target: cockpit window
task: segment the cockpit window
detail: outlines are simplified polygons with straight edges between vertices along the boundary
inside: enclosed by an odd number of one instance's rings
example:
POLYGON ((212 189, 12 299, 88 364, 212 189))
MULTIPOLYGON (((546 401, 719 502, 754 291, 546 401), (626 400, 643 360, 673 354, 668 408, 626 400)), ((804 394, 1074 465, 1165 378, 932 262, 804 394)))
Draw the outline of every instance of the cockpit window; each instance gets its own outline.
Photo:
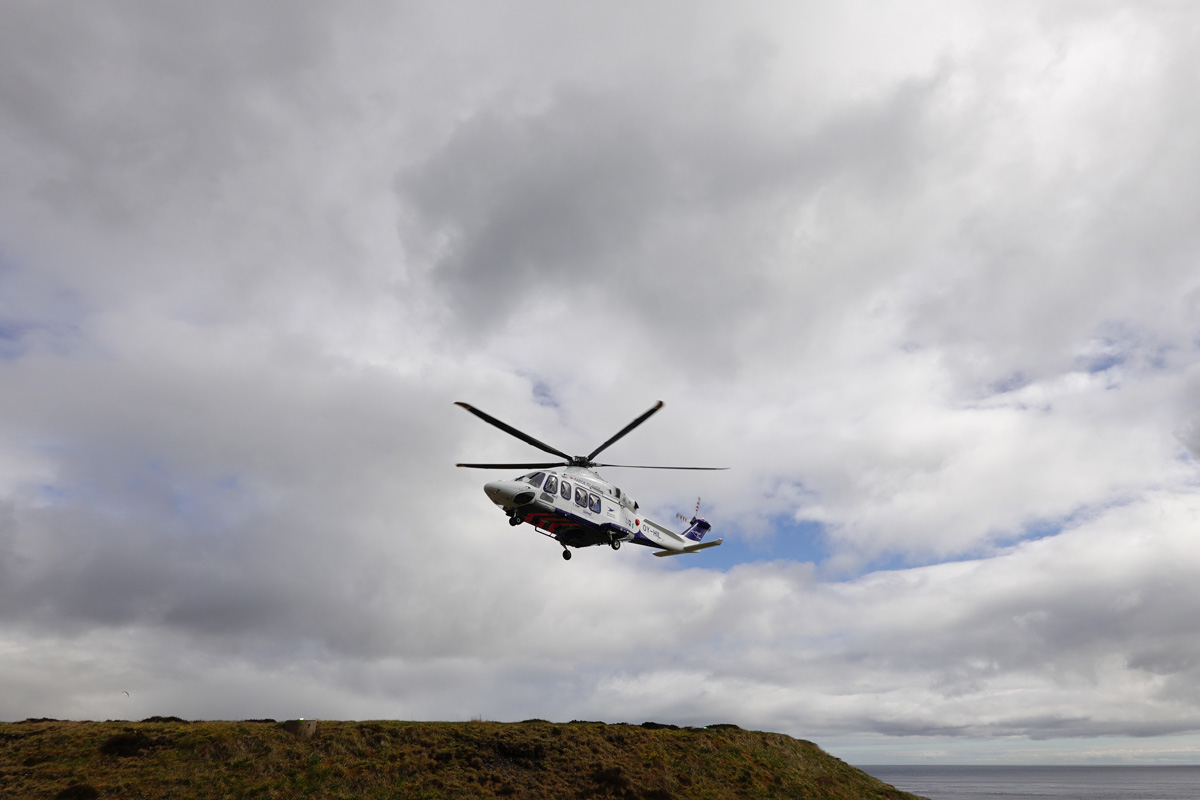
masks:
POLYGON ((543 490, 548 493, 553 494, 557 492, 558 488, 558 481, 555 475, 552 474, 547 476, 543 490))
POLYGON ((545 477, 545 473, 541 472, 537 472, 524 477, 522 480, 527 483, 535 487, 539 487, 545 477))
POLYGON ((575 494, 574 498, 576 505, 583 507, 588 507, 588 493, 580 486, 575 487, 575 494))

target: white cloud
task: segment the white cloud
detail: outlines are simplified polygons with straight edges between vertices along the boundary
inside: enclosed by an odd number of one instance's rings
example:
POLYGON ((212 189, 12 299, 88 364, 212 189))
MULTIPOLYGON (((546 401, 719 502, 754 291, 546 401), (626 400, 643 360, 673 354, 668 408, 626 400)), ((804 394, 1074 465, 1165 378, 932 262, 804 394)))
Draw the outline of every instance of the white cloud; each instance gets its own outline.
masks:
POLYGON ((1170 737, 1198 729, 1189 589, 1196 577, 1197 325, 1194 52, 1196 15, 1173 7, 922 4, 897 13, 862 5, 568 9, 533 3, 492 10, 184 6, 112 2, 66 18, 28 2, 0 11, 0 371, 0 640, 7 664, 0 717, 271 716, 728 720, 856 747, 917 740, 949 749, 995 738, 1170 737), (526 458, 527 448, 451 406, 464 399, 569 452, 586 452, 660 398, 667 409, 606 455, 623 462, 732 465, 730 473, 611 473, 651 511, 668 519, 703 495, 705 513, 748 563, 712 551, 685 563, 661 563, 641 552, 584 551, 566 566, 549 541, 506 526, 456 460, 526 458), (804 530, 786 520, 820 521, 828 556, 818 564, 752 558, 804 530))

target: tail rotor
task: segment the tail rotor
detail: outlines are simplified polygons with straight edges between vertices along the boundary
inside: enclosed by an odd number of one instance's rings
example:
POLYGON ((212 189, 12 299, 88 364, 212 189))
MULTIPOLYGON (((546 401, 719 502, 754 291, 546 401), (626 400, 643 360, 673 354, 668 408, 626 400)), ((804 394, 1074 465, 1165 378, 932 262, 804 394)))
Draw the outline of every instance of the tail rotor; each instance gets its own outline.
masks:
POLYGON ((698 496, 694 513, 690 519, 682 514, 676 513, 676 516, 679 520, 690 523, 695 523, 699 517, 699 513, 701 498, 698 496))

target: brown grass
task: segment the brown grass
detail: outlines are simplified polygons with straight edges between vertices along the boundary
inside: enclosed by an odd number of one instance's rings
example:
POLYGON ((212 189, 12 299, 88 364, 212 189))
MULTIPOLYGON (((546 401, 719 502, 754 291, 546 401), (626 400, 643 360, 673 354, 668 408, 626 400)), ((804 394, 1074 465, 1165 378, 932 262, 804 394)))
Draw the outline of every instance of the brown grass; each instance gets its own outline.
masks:
POLYGON ((592 723, 554 724, 542 721, 509 724, 479 721, 456 723, 321 721, 314 739, 302 741, 271 722, 85 722, 33 721, 0 724, 0 798, 361 798, 624 798, 628 800, 686 800, 692 798, 808 798, 824 800, 909 800, 913 798, 824 753, 816 745, 783 735, 728 728, 678 729, 592 723))

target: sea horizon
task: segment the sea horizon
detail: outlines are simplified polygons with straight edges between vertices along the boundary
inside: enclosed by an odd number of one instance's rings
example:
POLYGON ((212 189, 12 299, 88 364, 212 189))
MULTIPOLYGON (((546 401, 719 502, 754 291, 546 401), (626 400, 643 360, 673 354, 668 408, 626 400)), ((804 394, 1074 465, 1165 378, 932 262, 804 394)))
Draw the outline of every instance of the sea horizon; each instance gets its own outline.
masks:
POLYGON ((1110 764, 966 765, 962 764, 922 765, 904 764, 900 765, 854 765, 859 769, 901 790, 935 800, 1127 800, 1195 800, 1200 794, 1200 764, 1110 764))

